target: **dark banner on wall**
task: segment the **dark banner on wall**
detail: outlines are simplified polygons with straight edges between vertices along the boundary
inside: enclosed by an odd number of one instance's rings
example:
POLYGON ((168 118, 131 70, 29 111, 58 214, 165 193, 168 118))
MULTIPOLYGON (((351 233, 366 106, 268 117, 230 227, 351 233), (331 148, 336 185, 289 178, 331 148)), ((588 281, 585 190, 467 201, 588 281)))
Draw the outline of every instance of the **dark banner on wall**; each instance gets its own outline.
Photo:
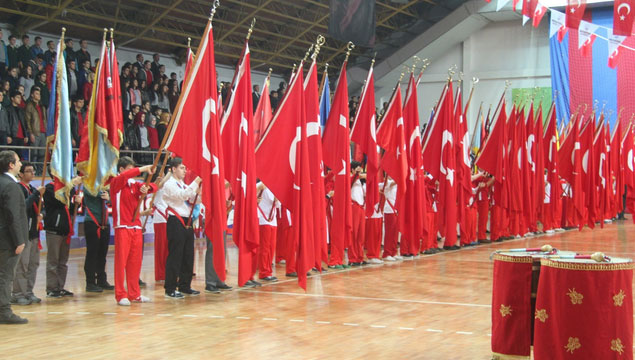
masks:
POLYGON ((375 28, 376 24, 375 11, 375 1, 361 0, 330 0, 330 10, 329 35, 334 38, 345 42, 352 41, 356 46, 373 47, 375 40, 375 28))

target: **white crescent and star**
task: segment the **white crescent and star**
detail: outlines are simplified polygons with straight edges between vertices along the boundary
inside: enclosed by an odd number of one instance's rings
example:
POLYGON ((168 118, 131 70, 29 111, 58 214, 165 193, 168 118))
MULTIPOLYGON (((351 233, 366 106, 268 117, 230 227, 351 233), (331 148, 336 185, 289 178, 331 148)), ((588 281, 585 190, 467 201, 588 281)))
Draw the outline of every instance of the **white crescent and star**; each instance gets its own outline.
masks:
POLYGON ((617 8, 617 14, 621 15, 620 16, 620 20, 623 21, 626 19, 626 15, 629 15, 631 11, 631 9, 630 4, 629 4, 625 2, 623 3, 621 3, 617 8), (624 8, 628 9, 627 10, 626 14, 622 14, 621 11, 624 8))
POLYGON ((531 153, 533 148, 533 144, 535 141, 535 137, 532 133, 528 138, 526 145, 528 163, 531 164, 531 171, 535 173, 535 163, 532 157, 531 153))
POLYGON ((209 162, 211 159, 211 154, 208 146, 206 137, 208 133, 207 129, 211 118, 211 113, 216 114, 216 103, 214 99, 210 97, 205 103, 202 113, 202 130, 201 134, 202 138, 202 157, 209 162))
POLYGON ((448 142, 452 147, 453 141, 453 136, 451 132, 447 130, 444 130, 442 137, 441 155, 440 168, 440 172, 446 176, 446 180, 449 181, 451 186, 453 186, 454 176, 454 170, 448 168, 446 169, 443 163, 443 152, 446 145, 448 142))

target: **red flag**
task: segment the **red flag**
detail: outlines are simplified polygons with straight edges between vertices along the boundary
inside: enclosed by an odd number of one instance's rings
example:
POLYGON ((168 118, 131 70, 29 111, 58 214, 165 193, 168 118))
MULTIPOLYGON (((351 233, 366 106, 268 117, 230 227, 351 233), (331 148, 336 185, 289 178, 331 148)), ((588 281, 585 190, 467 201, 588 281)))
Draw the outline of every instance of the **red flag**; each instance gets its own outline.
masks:
POLYGON ((540 3, 538 3, 533 14, 533 19, 532 23, 534 27, 538 27, 542 19, 546 13, 548 9, 540 3))
POLYGON ((606 127, 604 123, 604 115, 601 114, 600 124, 595 137, 594 146, 593 148, 594 152, 596 173, 595 172, 597 188, 596 211, 596 221, 599 221, 602 229, 609 204, 608 190, 609 192, 609 181, 612 188, 612 181, 610 181, 609 166, 609 160, 607 150, 607 138, 606 127))
POLYGON ((267 77, 263 86, 262 95, 259 100, 257 107, 254 114, 254 122, 255 142, 257 145, 260 141, 273 117, 273 114, 269 95, 270 76, 267 77))
POLYGON ((522 13, 523 21, 523 25, 525 25, 528 20, 533 19, 535 13, 537 8, 538 2, 538 0, 524 0, 523 3, 522 13))
POLYGON ((632 35, 633 23, 635 19, 635 12, 633 8, 635 5, 635 0, 614 0, 614 9, 613 32, 614 35, 630 36, 632 35))
POLYGON ((609 150, 610 164, 610 172, 612 177, 611 190, 613 195, 612 206, 612 216, 622 212, 623 208, 622 195, 624 187, 623 182, 623 177, 621 167, 621 163, 622 151, 621 147, 622 129, 622 125, 619 117, 611 137, 609 150))
POLYGON ((322 261, 328 262, 328 254, 327 241, 325 189, 324 181, 323 160, 322 156, 323 152, 322 146, 321 127, 318 90, 317 69, 316 61, 314 60, 311 65, 304 83, 304 93, 306 116, 307 137, 309 153, 309 163, 312 187, 313 220, 314 234, 314 246, 313 255, 315 262, 314 266, 321 272, 322 267, 322 261))
MULTIPOLYGON (((623 178, 623 182, 627 189, 626 191, 627 195, 626 204, 626 208, 629 213, 635 214, 635 158, 634 154, 635 150, 634 135, 633 123, 629 122, 622 141, 622 168, 624 172, 623 178)), ((633 216, 633 222, 635 222, 635 216, 633 216)))
POLYGON ((523 152, 523 195, 525 224, 529 229, 529 231, 536 230, 535 206, 534 197, 535 190, 536 162, 535 145, 536 141, 534 133, 534 110, 532 102, 526 118, 520 119, 522 125, 524 125, 522 142, 523 152))
MULTIPOLYGON (((550 185, 550 202, 554 208, 554 212, 560 210, 556 207, 559 202, 561 191, 561 187, 558 172, 557 141, 558 137, 557 130, 557 121, 555 109, 555 104, 552 104, 549 119, 546 126, 546 130, 543 138, 544 150, 544 157, 545 169, 547 173, 547 181, 550 185)), ((543 216, 547 216, 548 214, 543 213, 543 216)))
POLYGON ((490 174, 494 177, 496 182, 494 196, 496 204, 506 204, 506 197, 504 196, 503 185, 506 181, 505 167, 504 164, 506 157, 506 150, 503 144, 507 144, 507 125, 506 104, 503 100, 500 112, 485 141, 482 145, 476 163, 477 166, 490 174))
POLYGON ((361 95, 358 109, 351 132, 351 141, 355 142, 361 150, 366 156, 367 161, 366 194, 365 213, 368 218, 373 214, 375 205, 379 202, 378 173, 378 158, 376 136, 376 125, 373 66, 371 65, 364 88, 361 95))
POLYGON ((455 148, 456 152, 456 164, 457 168, 456 175, 458 187, 457 190, 457 195, 459 208, 458 217, 460 223, 460 227, 464 232, 467 226, 465 212, 468 208, 469 200, 472 195, 471 168, 469 153, 470 151, 469 147, 470 139, 466 119, 463 113, 461 90, 460 87, 457 91, 457 96, 455 100, 454 118, 457 125, 456 134, 457 143, 455 148))
POLYGON ((426 213, 427 209, 425 179, 422 168, 422 156, 420 136, 418 105, 418 101, 415 78, 411 72, 403 110, 404 132, 406 143, 406 150, 408 162, 408 175, 406 183, 406 193, 402 203, 397 206, 403 210, 399 216, 400 226, 402 230, 402 242, 403 254, 417 254, 419 251, 418 240, 424 238, 427 233, 427 228, 426 213))
POLYGON ((457 222, 456 183, 456 154, 455 150, 456 142, 460 139, 455 139, 454 113, 453 109, 454 103, 453 98, 452 81, 448 83, 444 88, 438 108, 430 125, 430 131, 422 150, 423 154, 423 168, 430 173, 434 179, 439 180, 439 213, 442 218, 441 228, 446 236, 444 246, 456 246, 457 238, 456 226, 457 222))
MULTIPOLYGON (((584 194, 584 205, 586 208, 586 223, 590 228, 594 228, 596 216, 596 201, 597 197, 596 178, 596 174, 597 170, 595 160, 595 155, 593 147, 595 135, 595 116, 593 116, 584 126, 580 133, 580 151, 582 163, 582 168, 583 172, 577 177, 581 177, 584 194)), ((584 220, 580 224, 580 229, 584 224, 584 220)))
POLYGON ((524 163, 525 154, 524 147, 524 120, 523 109, 519 115, 514 104, 509 119, 508 138, 511 145, 508 159, 507 157, 508 165, 506 175, 512 189, 521 189, 521 191, 512 191, 509 195, 510 205, 509 209, 518 214, 523 212, 525 203, 523 203, 525 199, 524 194, 527 190, 523 187, 524 171, 525 168, 524 163))
POLYGON ((586 6, 586 0, 568 0, 566 8, 566 28, 578 29, 581 21, 584 15, 585 10, 586 6))
POLYGON ((187 77, 190 73, 193 62, 193 53, 190 47, 188 45, 187 54, 186 65, 184 75, 184 79, 187 79, 187 77))
POLYGON ((226 228, 225 180, 224 175, 223 158, 216 104, 217 96, 216 73, 214 57, 214 46, 212 24, 208 22, 199 46, 196 59, 191 71, 193 75, 188 78, 183 85, 183 91, 175 110, 173 127, 166 143, 166 148, 180 156, 184 164, 202 178, 202 186, 201 199, 206 211, 206 223, 205 232, 212 242, 214 250, 214 267, 220 279, 224 281, 226 277, 223 232, 226 228))
POLYGON ((386 151, 381 160, 380 165, 395 182, 397 186, 396 204, 401 203, 406 192, 406 184, 408 173, 408 164, 405 141, 404 128, 404 121, 402 111, 402 102, 400 86, 398 84, 386 110, 377 131, 377 144, 386 151))
POLYGON ((259 244, 259 227, 257 213, 257 200, 254 132, 253 109, 251 89, 250 53, 248 44, 246 40, 242 59, 238 65, 232 90, 221 124, 221 134, 223 146, 223 151, 227 166, 226 177, 231 186, 235 204, 234 208, 233 239, 239 250, 239 261, 238 282, 239 286, 243 286, 254 275, 256 267, 256 255, 259 244))
POLYGON ((536 221, 541 218, 543 211, 545 195, 545 160, 544 156, 543 125, 542 104, 540 104, 538 110, 534 127, 535 151, 533 157, 535 164, 534 190, 533 197, 535 220, 536 221))

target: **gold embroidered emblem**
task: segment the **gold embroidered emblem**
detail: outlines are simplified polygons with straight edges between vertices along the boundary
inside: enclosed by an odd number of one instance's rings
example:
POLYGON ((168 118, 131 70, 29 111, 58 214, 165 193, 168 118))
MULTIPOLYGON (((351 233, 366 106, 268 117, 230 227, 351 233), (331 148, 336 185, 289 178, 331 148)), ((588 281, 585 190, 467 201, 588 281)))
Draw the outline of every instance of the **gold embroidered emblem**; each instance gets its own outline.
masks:
POLYGON ((572 304, 582 304, 582 301, 584 296, 581 294, 575 291, 575 288, 571 289, 569 289, 569 291, 567 294, 570 298, 572 304))
POLYGON ((617 353, 622 354, 624 350, 624 346, 619 338, 618 338, 611 341, 611 350, 614 351, 619 352, 617 353))
POLYGON ((511 306, 506 306, 503 304, 501 304, 500 309, 501 310, 499 310, 503 318, 504 317, 509 315, 510 317, 512 314, 512 310, 511 306))
POLYGON ((623 290, 619 290, 621 291, 617 294, 613 296, 614 305, 617 306, 621 306, 623 305, 623 301, 625 297, 624 291, 623 290))
POLYGON ((535 314, 535 319, 539 319, 541 322, 545 323, 546 319, 549 317, 546 311, 546 309, 536 309, 535 314))
POLYGON ((573 353, 573 352, 581 347, 581 345, 579 339, 580 338, 569 337, 568 342, 568 343, 565 347, 566 351, 571 353, 572 355, 573 353))

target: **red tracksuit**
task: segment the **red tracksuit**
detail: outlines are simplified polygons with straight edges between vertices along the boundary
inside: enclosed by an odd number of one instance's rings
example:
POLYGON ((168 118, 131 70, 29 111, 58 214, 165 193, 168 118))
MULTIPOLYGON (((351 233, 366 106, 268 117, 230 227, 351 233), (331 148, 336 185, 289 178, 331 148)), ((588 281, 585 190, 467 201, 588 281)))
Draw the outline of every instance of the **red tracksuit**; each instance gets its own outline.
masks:
MULTIPOLYGON (((141 223, 139 215, 133 222, 133 216, 135 212, 138 200, 143 195, 140 190, 143 184, 132 179, 140 174, 139 168, 133 168, 125 171, 112 179, 110 183, 110 194, 113 211, 113 222, 115 230, 115 295, 117 302, 126 297, 130 300, 134 300, 140 296, 139 281, 143 252, 142 248, 143 242, 141 223), (124 277, 127 283, 127 292, 124 284, 124 277)), ((148 193, 156 191, 156 185, 151 184, 148 193)))
POLYGON ((381 248, 383 219, 380 217, 376 218, 372 217, 366 219, 366 227, 365 231, 366 235, 366 245, 367 253, 366 253, 368 260, 373 258, 380 259, 380 254, 381 248))

